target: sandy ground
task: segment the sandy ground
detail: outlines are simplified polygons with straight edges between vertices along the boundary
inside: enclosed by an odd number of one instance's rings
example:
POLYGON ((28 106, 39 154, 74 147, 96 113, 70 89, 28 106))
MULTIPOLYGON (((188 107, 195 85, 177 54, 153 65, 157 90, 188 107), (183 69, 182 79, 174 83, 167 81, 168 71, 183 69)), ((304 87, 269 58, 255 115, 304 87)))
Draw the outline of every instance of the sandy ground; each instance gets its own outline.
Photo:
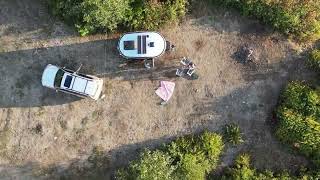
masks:
POLYGON ((125 61, 119 55, 116 48, 118 35, 98 35, 79 38, 74 30, 48 14, 47 6, 39 0, 0 0, 0 88, 0 179, 49 179, 63 177, 77 179, 84 179, 97 169, 100 177, 110 178, 115 169, 124 165, 133 158, 144 148, 151 148, 180 135, 208 130, 219 131, 225 123, 236 122, 241 126, 246 142, 237 147, 229 147, 222 158, 221 167, 229 165, 238 152, 250 152, 253 156, 253 163, 257 168, 286 169, 295 169, 307 163, 305 159, 291 152, 276 141, 272 134, 272 129, 268 122, 271 118, 280 91, 288 81, 299 79, 308 79, 315 76, 305 69, 303 58, 299 55, 303 49, 255 21, 245 18, 233 12, 210 11, 204 4, 176 28, 164 28, 161 32, 167 39, 175 43, 177 47, 176 52, 166 55, 156 62, 157 69, 152 71, 140 70, 143 65, 130 65, 120 67, 125 61), (100 75, 105 81, 104 92, 105 98, 96 102, 86 99, 82 99, 56 92, 42 87, 40 81, 42 71, 47 63, 76 68, 83 63, 83 72, 100 75), (200 78, 194 81, 174 77, 174 72, 169 69, 179 63, 177 57, 190 56, 197 65, 200 78), (154 93, 160 81, 165 79, 173 81, 177 84, 173 97, 166 106, 159 106, 160 99, 154 93), (239 47, 247 43, 253 47, 258 64, 254 67, 237 63, 232 57, 239 47), (93 147, 98 147, 103 154, 93 152, 93 147))

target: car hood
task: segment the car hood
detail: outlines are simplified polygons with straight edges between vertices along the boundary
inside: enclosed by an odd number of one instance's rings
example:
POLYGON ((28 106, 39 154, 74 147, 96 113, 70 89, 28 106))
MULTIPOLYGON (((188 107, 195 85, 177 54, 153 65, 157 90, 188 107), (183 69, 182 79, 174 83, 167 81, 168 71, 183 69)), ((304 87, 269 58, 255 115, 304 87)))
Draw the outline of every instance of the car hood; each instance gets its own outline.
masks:
POLYGON ((42 75, 42 85, 47 87, 54 88, 54 83, 56 74, 59 69, 58 67, 50 64, 48 65, 47 65, 42 75))

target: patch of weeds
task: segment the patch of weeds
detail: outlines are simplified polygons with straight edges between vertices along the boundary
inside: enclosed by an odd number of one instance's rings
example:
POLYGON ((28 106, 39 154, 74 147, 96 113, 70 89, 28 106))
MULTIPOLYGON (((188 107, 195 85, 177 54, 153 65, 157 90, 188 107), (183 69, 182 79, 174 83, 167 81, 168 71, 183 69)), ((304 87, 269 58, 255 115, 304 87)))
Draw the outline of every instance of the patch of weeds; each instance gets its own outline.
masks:
POLYGON ((42 167, 38 166, 40 167, 33 167, 32 171, 32 175, 37 176, 35 177, 46 176, 44 177, 52 175, 55 173, 56 173, 57 170, 55 166, 50 166, 42 167))
POLYGON ((60 120, 59 122, 60 126, 63 130, 67 130, 68 126, 68 122, 64 120, 60 120))
POLYGON ((80 65, 76 60, 75 58, 70 58, 66 59, 68 58, 63 58, 61 62, 61 63, 58 64, 59 66, 64 67, 68 69, 73 70, 77 69, 80 65))
POLYGON ((35 114, 36 116, 40 116, 44 114, 45 112, 45 108, 44 107, 40 107, 39 109, 35 114))
POLYGON ((4 47, 0 46, 0 53, 2 53, 6 51, 6 49, 4 47))
POLYGON ((195 46, 195 48, 197 51, 201 49, 205 46, 205 43, 203 39, 199 39, 194 42, 195 46))
POLYGON ((31 80, 31 75, 27 74, 22 75, 20 78, 19 77, 16 81, 15 86, 14 90, 15 88, 15 93, 21 98, 26 94, 22 91, 26 88, 30 88, 31 84, 30 82, 31 80))
POLYGON ((2 151, 6 149, 8 141, 9 141, 10 132, 9 127, 5 126, 5 128, 1 131, 0 132, 0 151, 2 154, 2 151))
POLYGON ((81 124, 82 125, 84 126, 88 123, 89 119, 88 117, 84 117, 83 119, 82 117, 81 124))
POLYGON ((109 169, 110 163, 110 157, 106 155, 101 146, 95 146, 92 151, 91 155, 88 157, 88 161, 91 165, 90 168, 90 172, 95 175, 99 175, 98 176, 104 172, 108 167, 109 169))
POLYGON ((113 86, 111 81, 108 81, 104 82, 104 88, 103 93, 107 96, 111 95, 113 86))
POLYGON ((75 140, 78 141, 81 139, 85 131, 85 129, 81 128, 76 128, 78 129, 74 129, 75 135, 75 140))
POLYGON ((86 74, 96 74, 96 70, 94 66, 90 64, 83 63, 80 71, 86 74))
POLYGON ((6 149, 8 141, 9 141, 10 131, 10 116, 12 112, 12 111, 10 108, 7 113, 7 117, 6 117, 4 126, 2 130, 0 132, 0 151, 1 153, 5 153, 6 152, 2 152, 6 149))
MULTIPOLYGON (((81 161, 76 161, 72 162, 68 168, 61 173, 59 173, 60 175, 59 179, 62 180, 67 179, 65 180, 74 179, 106 179, 106 175, 105 173, 111 166, 110 162, 110 157, 104 153, 103 148, 100 146, 95 146, 92 151, 87 160, 88 163, 84 163, 81 161)), ((56 174, 56 172, 51 172, 52 176, 56 174)))
POLYGON ((53 24, 52 23, 48 25, 43 27, 42 30, 42 32, 46 33, 48 37, 49 36, 50 36, 54 33, 53 28, 53 24))
POLYGON ((34 127, 32 128, 32 132, 33 132, 42 136, 43 134, 43 126, 39 123, 34 127))
POLYGON ((310 53, 308 58, 307 63, 309 66, 311 68, 319 72, 320 72, 320 49, 316 49, 314 50, 310 53))
POLYGON ((234 145, 237 145, 243 143, 244 141, 242 137, 242 134, 239 126, 233 123, 229 124, 227 124, 223 129, 223 137, 225 141, 234 145))
POLYGON ((68 106, 69 110, 72 111, 75 109, 74 105, 70 103, 68 106))
POLYGON ((97 120, 101 118, 102 118, 103 112, 104 112, 103 109, 100 108, 100 109, 93 111, 92 115, 92 119, 97 120))
POLYGON ((22 89, 18 89, 15 91, 17 95, 21 98, 24 97, 25 94, 24 93, 22 89))
POLYGON ((208 17, 209 21, 213 22, 214 20, 214 16, 210 16, 208 17))

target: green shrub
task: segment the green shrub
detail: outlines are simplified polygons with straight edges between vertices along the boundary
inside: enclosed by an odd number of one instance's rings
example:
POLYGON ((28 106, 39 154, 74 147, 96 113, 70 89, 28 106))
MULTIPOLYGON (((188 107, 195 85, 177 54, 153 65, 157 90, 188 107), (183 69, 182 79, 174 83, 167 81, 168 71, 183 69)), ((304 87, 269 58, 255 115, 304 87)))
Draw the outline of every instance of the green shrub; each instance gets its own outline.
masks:
POLYGON ((227 175, 225 175, 226 178, 226 176, 232 179, 239 180, 247 180, 252 179, 252 178, 255 174, 255 170, 250 168, 250 157, 248 154, 244 154, 239 156, 238 156, 235 161, 235 168, 231 169, 230 168, 227 172, 227 175))
POLYGON ((233 144, 234 145, 240 144, 240 143, 244 142, 242 138, 242 133, 241 135, 240 127, 237 125, 233 123, 231 124, 227 124, 223 129, 224 133, 224 137, 225 141, 233 144))
MULTIPOLYGON (((230 180, 287 180, 302 179, 299 177, 291 176, 285 171, 278 174, 268 170, 263 171, 259 171, 254 168, 251 167, 250 160, 250 156, 247 154, 241 154, 236 158, 235 163, 233 167, 227 169, 221 179, 230 180)), ((308 175, 304 176, 308 179, 311 179, 313 176, 308 175)))
POLYGON ((71 24, 74 24, 81 36, 84 35, 100 32, 112 31, 120 28, 124 28, 127 30, 153 30, 158 28, 165 24, 178 21, 182 17, 185 15, 186 11, 187 0, 165 0, 161 1, 145 0, 66 0, 49 0, 50 6, 54 14, 59 16, 71 24))
POLYGON ((319 72, 320 72, 320 49, 315 49, 317 50, 313 50, 310 54, 309 58, 308 59, 308 65, 312 68, 319 72))
POLYGON ((280 1, 276 0, 214 0, 213 2, 216 4, 222 4, 228 7, 233 7, 239 10, 243 14, 249 16, 255 17, 265 23, 272 25, 276 29, 286 34, 295 36, 302 40, 315 40, 320 38, 320 1, 309 1, 287 0, 280 1))
POLYGON ((144 180, 155 179, 161 180, 164 179, 173 179, 172 174, 173 176, 173 171, 175 170, 175 166, 172 165, 172 158, 167 154, 161 151, 156 150, 152 152, 148 150, 147 150, 141 154, 140 158, 136 161, 131 162, 129 167, 127 171, 123 169, 117 172, 117 179, 123 180, 134 179, 144 180))
POLYGON ((320 100, 320 95, 318 91, 314 90, 311 89, 308 85, 298 82, 292 82, 287 86, 285 91, 282 94, 281 99, 282 103, 281 106, 286 108, 288 109, 292 109, 293 111, 303 115, 304 116, 315 116, 317 120, 318 119, 320 118, 319 114, 320 108, 319 110, 320 100))
POLYGON ((81 35, 86 35, 90 33, 94 33, 98 31, 112 31, 116 29, 122 23, 126 21, 126 18, 130 10, 129 4, 131 0, 67 0, 69 1, 61 0, 51 0, 51 6, 53 10, 54 14, 59 15, 68 22, 74 24, 78 30, 81 35))
POLYGON ((181 158, 177 165, 177 170, 175 173, 177 179, 194 180, 201 180, 205 179, 206 175, 206 173, 210 171, 211 169, 208 159, 205 159, 205 156, 204 156, 197 154, 193 154, 189 153, 191 154, 184 154, 181 158))
POLYGON ((281 141, 289 144, 296 148, 298 151, 307 156, 316 164, 314 165, 320 166, 320 122, 319 124, 320 116, 320 92, 312 89, 306 85, 298 82, 294 82, 289 84, 283 93, 282 93, 280 106, 278 108, 277 113, 277 117, 279 121, 276 131, 276 135, 281 141))
POLYGON ((187 0, 167 0, 163 1, 139 0, 134 0, 131 4, 132 10, 127 21, 127 27, 134 30, 153 30, 157 29, 163 25, 171 22, 175 22, 185 15, 186 11, 187 0))
POLYGON ((119 179, 159 179, 163 180, 170 179, 201 180, 205 179, 206 175, 214 169, 216 168, 219 158, 224 146, 221 135, 213 133, 206 132, 201 135, 193 135, 181 137, 157 150, 153 151, 147 151, 141 154, 141 156, 138 160, 131 162, 128 168, 126 169, 119 170, 116 176, 119 179))
POLYGON ((167 151, 171 154, 172 157, 180 158, 184 155, 189 153, 204 156, 210 161, 211 166, 215 167, 217 165, 219 158, 224 146, 221 135, 214 133, 206 132, 198 136, 194 136, 194 135, 182 137, 179 138, 166 146, 167 151))

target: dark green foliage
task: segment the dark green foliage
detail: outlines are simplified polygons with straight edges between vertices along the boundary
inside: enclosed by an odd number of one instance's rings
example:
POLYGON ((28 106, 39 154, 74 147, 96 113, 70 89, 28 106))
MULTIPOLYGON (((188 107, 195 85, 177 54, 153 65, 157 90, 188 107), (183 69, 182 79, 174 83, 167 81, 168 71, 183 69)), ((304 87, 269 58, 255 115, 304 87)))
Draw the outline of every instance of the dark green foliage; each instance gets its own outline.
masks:
POLYGON ((256 169, 251 167, 250 162, 250 156, 247 154, 243 154, 241 155, 240 155, 236 158, 234 166, 232 168, 228 168, 225 172, 221 179, 226 180, 299 180, 303 179, 308 180, 315 180, 319 178, 320 177, 320 173, 318 172, 301 172, 299 176, 295 176, 291 175, 287 172, 286 171, 278 173, 275 173, 269 170, 261 171, 256 170, 256 169))
POLYGON ((277 0, 212 0, 216 4, 223 5, 229 7, 233 7, 239 10, 243 14, 249 16, 255 17, 265 23, 272 25, 276 29, 284 33, 289 35, 291 34, 302 40, 315 40, 320 38, 320 1, 316 0, 285 0, 281 1, 277 0))
POLYGON ((127 171, 123 169, 117 172, 117 179, 123 180, 134 179, 144 180, 155 179, 173 179, 172 174, 173 176, 173 171, 175 170, 175 166, 172 165, 173 160, 172 159, 168 154, 157 150, 152 152, 148 150, 141 154, 140 158, 136 161, 131 162, 130 166, 128 171, 127 171))
POLYGON ((117 29, 118 25, 125 22, 130 8, 129 6, 130 0, 50 0, 50 4, 53 10, 53 13, 60 16, 68 22, 75 25, 81 35, 86 35, 90 33, 94 33, 98 31, 111 31, 117 29))
POLYGON ((319 91, 314 90, 307 85, 300 82, 291 82, 286 88, 281 97, 281 107, 288 109, 290 109, 299 114, 306 117, 307 116, 312 116, 319 120, 320 117, 320 111, 319 107, 320 103, 320 96, 319 91))
POLYGON ((140 180, 158 179, 165 180, 170 179, 203 180, 209 172, 216 168, 219 158, 224 146, 220 135, 213 133, 206 132, 198 136, 193 135, 179 138, 176 140, 164 146, 160 150, 150 151, 148 150, 142 154, 138 160, 131 162, 128 168, 120 170, 116 175, 117 179, 142 179, 140 180))
POLYGON ((317 50, 313 50, 310 54, 308 60, 308 65, 315 70, 319 72, 320 72, 320 49, 315 49, 317 50))
POLYGON ((153 30, 157 29, 163 25, 171 22, 175 22, 185 15, 186 11, 187 0, 165 0, 160 2, 148 0, 133 0, 131 4, 132 9, 127 20, 127 27, 134 30, 153 30))
POLYGON ((278 126, 276 130, 276 135, 280 140, 293 146, 300 152, 310 158, 315 164, 315 165, 320 166, 320 100, 320 94, 319 90, 314 90, 302 83, 298 82, 294 82, 289 84, 283 93, 281 97, 281 103, 277 110, 278 126))
POLYGON ((242 133, 241 135, 240 127, 237 125, 233 123, 232 124, 228 124, 223 128, 224 136, 225 141, 233 144, 234 145, 240 144, 240 143, 244 142, 242 138, 242 133))
POLYGON ((80 34, 85 35, 97 32, 103 32, 116 30, 120 27, 129 30, 154 30, 167 23, 175 22, 185 15, 186 10, 187 0, 165 0, 161 1, 143 0, 49 0, 50 6, 54 14, 59 16, 71 24, 74 24, 80 34))
POLYGON ((220 135, 213 133, 206 132, 200 136, 188 136, 179 138, 166 146, 166 149, 169 153, 175 160, 177 162, 177 171, 178 179, 203 179, 207 173, 208 173, 213 169, 215 169, 219 160, 219 157, 224 147, 222 139, 220 135))

